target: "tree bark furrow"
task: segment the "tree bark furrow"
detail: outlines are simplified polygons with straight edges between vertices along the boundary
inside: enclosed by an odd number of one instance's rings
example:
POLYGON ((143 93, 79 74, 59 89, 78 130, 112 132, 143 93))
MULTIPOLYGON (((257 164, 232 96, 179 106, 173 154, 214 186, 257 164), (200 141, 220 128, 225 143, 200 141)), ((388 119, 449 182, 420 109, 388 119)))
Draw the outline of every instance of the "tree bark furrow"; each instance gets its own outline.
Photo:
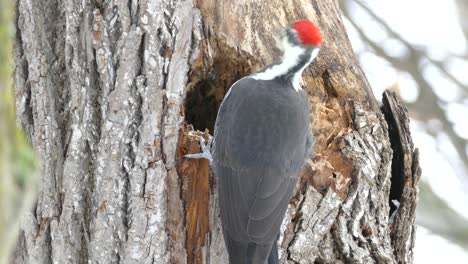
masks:
POLYGON ((330 230, 334 223, 339 210, 338 210, 342 202, 336 194, 330 189, 323 197, 310 185, 304 195, 304 199, 301 203, 296 213, 300 215, 300 219, 296 219, 297 223, 295 230, 294 238, 290 243, 287 249, 287 258, 289 263, 308 264, 313 263, 319 254, 318 252, 325 235, 330 232, 330 230))
POLYGON ((365 110, 360 104, 354 102, 353 125, 356 131, 344 136, 343 145, 343 153, 352 163, 355 169, 353 181, 348 193, 348 197, 340 210, 334 234, 339 241, 340 251, 345 252, 342 256, 343 260, 359 263, 395 263, 390 242, 387 223, 389 215, 388 196, 389 191, 390 165, 392 153, 386 130, 386 124, 382 115, 365 110))
POLYGON ((123 245, 121 241, 125 241, 127 232, 127 202, 130 172, 133 163, 131 144, 137 144, 137 128, 139 120, 137 113, 139 106, 139 99, 136 94, 136 79, 140 64, 138 55, 138 50, 142 37, 142 30, 134 26, 128 33, 123 47, 120 67, 116 70, 116 80, 115 89, 108 95, 108 112, 101 128, 102 135, 98 144, 98 151, 94 183, 96 190, 102 190, 93 196, 93 215, 90 229, 92 233, 89 252, 91 261, 116 262, 120 257, 123 245))
POLYGON ((31 96, 24 99, 24 103, 29 105, 19 105, 19 113, 26 113, 17 117, 22 124, 30 124, 28 133, 31 140, 42 160, 42 174, 50 176, 41 180, 41 192, 36 205, 35 212, 23 219, 21 227, 32 232, 23 234, 29 249, 28 256, 24 258, 29 262, 33 261, 48 262, 52 259, 51 235, 59 217, 62 212, 61 195, 63 159, 62 139, 65 129, 57 109, 62 109, 60 98, 62 91, 59 87, 61 83, 59 79, 61 69, 56 65, 60 65, 54 52, 53 39, 50 35, 55 24, 61 25, 59 13, 56 8, 43 8, 51 6, 51 2, 40 3, 32 1, 18 1, 17 25, 20 29, 18 33, 21 40, 16 47, 17 53, 23 53, 24 58, 22 68, 22 74, 16 74, 17 81, 26 85, 16 91, 24 91, 31 96))

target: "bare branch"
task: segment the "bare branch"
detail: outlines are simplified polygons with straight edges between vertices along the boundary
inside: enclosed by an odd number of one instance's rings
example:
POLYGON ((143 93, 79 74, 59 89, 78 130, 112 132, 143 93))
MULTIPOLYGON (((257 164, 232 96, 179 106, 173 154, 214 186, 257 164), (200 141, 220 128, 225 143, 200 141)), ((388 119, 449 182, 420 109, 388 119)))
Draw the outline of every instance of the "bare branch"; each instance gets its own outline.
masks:
POLYGON ((408 57, 404 58, 398 58, 390 55, 379 45, 372 40, 367 35, 355 22, 350 15, 345 4, 342 8, 343 12, 364 42, 379 56, 385 59, 395 68, 408 72, 415 80, 419 87, 420 93, 418 100, 413 103, 407 103, 409 108, 416 113, 416 118, 425 121, 435 118, 439 119, 442 123, 464 164, 468 164, 468 157, 465 151, 465 147, 466 141, 456 134, 453 126, 447 118, 444 111, 440 105, 437 96, 434 92, 434 87, 425 77, 419 69, 421 62, 428 60, 436 66, 441 64, 429 58, 425 52, 415 48, 398 34, 391 29, 388 25, 367 7, 358 1, 354 1, 361 6, 387 30, 388 34, 400 40, 408 50, 408 57))
MULTIPOLYGON (((402 43, 409 51, 411 54, 417 53, 421 58, 426 60, 432 64, 436 67, 451 81, 461 88, 464 96, 468 96, 467 91, 468 91, 468 87, 460 81, 447 70, 443 62, 435 60, 426 54, 425 50, 416 48, 399 34, 395 31, 381 18, 374 13, 369 7, 358 0, 353 0, 355 3, 371 16, 378 24, 384 28, 389 36, 396 39, 402 43)), ((346 16, 351 20, 351 16, 347 15, 346 16)))
POLYGON ((421 190, 420 195, 420 202, 417 208, 417 224, 427 228, 433 233, 442 237, 459 245, 468 251, 468 231, 465 226, 468 226, 468 221, 451 208, 446 202, 439 197, 427 183, 423 182, 420 185, 421 190))
MULTIPOLYGON (((457 8, 456 8, 458 12, 458 17, 461 28, 466 40, 467 43, 468 41, 468 20, 466 19, 468 16, 468 2, 464 0, 456 0, 455 3, 457 8)), ((467 52, 468 54, 468 49, 467 52)))

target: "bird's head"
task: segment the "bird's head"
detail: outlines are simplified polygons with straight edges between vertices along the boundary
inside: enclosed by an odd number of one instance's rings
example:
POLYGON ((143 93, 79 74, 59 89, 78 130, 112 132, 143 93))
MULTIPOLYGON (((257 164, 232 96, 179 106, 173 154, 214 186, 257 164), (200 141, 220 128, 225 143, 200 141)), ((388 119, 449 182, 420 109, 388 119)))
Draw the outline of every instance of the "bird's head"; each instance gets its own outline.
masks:
POLYGON ((308 20, 300 20, 287 27, 285 39, 286 38, 290 45, 295 45, 295 46, 299 45, 305 47, 315 48, 319 48, 322 43, 322 39, 321 35, 320 30, 315 24, 308 20))
POLYGON ((283 55, 280 62, 272 64, 261 71, 253 75, 253 78, 259 80, 272 80, 276 78, 282 77, 287 80, 292 79, 294 88, 297 92, 300 88, 299 80, 303 71, 317 56, 322 43, 322 38, 319 28, 309 20, 299 20, 287 27, 285 33, 282 37, 283 55))

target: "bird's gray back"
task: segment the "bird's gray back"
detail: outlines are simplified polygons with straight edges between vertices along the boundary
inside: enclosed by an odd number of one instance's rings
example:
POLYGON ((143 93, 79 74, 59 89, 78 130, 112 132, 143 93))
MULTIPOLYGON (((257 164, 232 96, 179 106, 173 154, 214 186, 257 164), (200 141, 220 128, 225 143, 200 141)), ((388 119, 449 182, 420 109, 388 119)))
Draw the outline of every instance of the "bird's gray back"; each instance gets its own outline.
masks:
POLYGON ((232 87, 229 95, 222 104, 216 120, 213 158, 214 162, 214 172, 218 179, 218 191, 223 227, 230 237, 238 242, 246 241, 258 243, 272 243, 276 236, 293 191, 297 175, 304 161, 307 150, 307 138, 309 134, 309 107, 307 95, 302 91, 295 91, 290 84, 271 81, 259 81, 249 78, 243 78, 232 87))
MULTIPOLYGON (((216 157, 224 164, 237 167, 275 167, 280 170, 294 170, 301 166, 304 158, 304 141, 309 131, 309 120, 308 97, 302 90, 298 91, 282 86, 289 84, 270 81, 259 81, 249 78, 244 78, 231 88, 230 94, 223 104, 219 112, 216 124, 215 138, 220 138, 221 134, 224 142, 215 142, 216 157)), ((288 171, 281 171, 281 173, 288 173, 288 171)))

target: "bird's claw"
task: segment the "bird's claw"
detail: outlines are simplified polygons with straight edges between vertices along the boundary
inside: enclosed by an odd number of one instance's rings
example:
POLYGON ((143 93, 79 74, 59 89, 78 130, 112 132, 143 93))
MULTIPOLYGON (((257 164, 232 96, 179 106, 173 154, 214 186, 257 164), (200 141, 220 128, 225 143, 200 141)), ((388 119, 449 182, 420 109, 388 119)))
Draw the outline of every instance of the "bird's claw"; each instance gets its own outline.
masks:
POLYGON ((211 145, 213 140, 213 137, 209 135, 208 142, 207 144, 203 136, 199 136, 199 141, 200 147, 202 152, 200 153, 191 154, 187 154, 184 156, 185 158, 198 159, 203 158, 208 160, 211 166, 213 160, 210 149, 211 149, 211 145))

